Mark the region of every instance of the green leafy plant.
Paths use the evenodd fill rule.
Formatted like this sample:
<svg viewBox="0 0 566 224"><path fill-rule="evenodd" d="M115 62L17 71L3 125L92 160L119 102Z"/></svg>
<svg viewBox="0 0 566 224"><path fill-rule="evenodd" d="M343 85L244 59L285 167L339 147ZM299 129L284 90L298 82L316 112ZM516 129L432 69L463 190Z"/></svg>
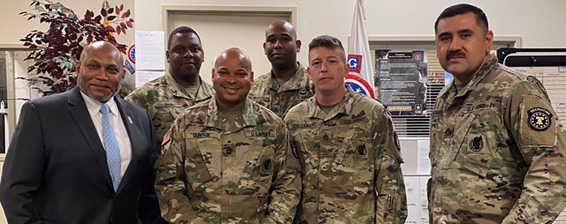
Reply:
<svg viewBox="0 0 566 224"><path fill-rule="evenodd" d="M24 60L32 60L33 64L28 67L28 86L36 89L44 95L64 92L76 86L77 76L75 69L75 63L79 58L84 47L95 41L105 40L117 47L122 53L126 53L127 45L118 43L111 33L126 34L126 30L133 27L134 20L130 18L130 10L124 10L124 5L110 7L107 1L104 2L99 15L95 15L94 11L86 10L83 18L79 18L76 13L59 2L53 2L49 0L32 0L30 6L34 7L35 12L21 11L20 15L33 19L39 19L39 23L49 23L48 31L33 30L20 40L32 51ZM130 90L125 83L120 94L125 95ZM38 88L37 84L48 87L46 89Z"/></svg>

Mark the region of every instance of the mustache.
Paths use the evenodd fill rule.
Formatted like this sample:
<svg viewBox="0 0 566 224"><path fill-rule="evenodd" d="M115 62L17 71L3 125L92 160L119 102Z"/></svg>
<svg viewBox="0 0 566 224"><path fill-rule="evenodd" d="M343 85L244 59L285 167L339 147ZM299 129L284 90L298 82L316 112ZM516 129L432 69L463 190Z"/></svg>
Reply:
<svg viewBox="0 0 566 224"><path fill-rule="evenodd" d="M449 52L449 55L448 53L447 58L458 57L466 57L465 53L461 51L452 51L454 52Z"/></svg>

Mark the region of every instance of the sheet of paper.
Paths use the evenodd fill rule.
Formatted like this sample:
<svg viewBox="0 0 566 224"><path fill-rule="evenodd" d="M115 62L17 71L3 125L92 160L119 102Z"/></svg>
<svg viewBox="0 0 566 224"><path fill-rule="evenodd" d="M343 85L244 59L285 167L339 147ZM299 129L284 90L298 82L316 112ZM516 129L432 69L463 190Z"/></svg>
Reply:
<svg viewBox="0 0 566 224"><path fill-rule="evenodd" d="M165 70L165 37L163 31L135 31L135 46L136 70Z"/></svg>
<svg viewBox="0 0 566 224"><path fill-rule="evenodd" d="M431 165L430 166L429 151L429 147L430 141L428 140L418 140L418 157L417 174L422 175L430 175Z"/></svg>
<svg viewBox="0 0 566 224"><path fill-rule="evenodd" d="M427 185L428 180L431 176L421 176L420 178L419 176L420 196L420 223L423 224L429 224L428 206Z"/></svg>
<svg viewBox="0 0 566 224"><path fill-rule="evenodd" d="M165 72L161 71L138 71L140 70L136 71L135 80L135 82L136 88L148 82L164 75L165 75Z"/></svg>
<svg viewBox="0 0 566 224"><path fill-rule="evenodd" d="M421 207L420 203L420 193L421 195L420 182L419 177L404 177L405 187L406 191L407 203L408 216L404 224L419 224L421 219L420 214Z"/></svg>

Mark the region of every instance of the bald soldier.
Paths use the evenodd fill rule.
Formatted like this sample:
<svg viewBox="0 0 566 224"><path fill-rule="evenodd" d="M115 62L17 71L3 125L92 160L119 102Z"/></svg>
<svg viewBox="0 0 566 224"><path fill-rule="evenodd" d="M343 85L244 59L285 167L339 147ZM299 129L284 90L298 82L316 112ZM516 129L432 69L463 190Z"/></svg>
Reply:
<svg viewBox="0 0 566 224"><path fill-rule="evenodd" d="M286 114L285 121L292 136L292 148L300 159L304 175L302 179L303 184L302 199L297 212L297 223L331 224L336 223L404 223L407 216L407 209L404 182L400 166L402 162L398 140L390 118L380 103L354 91L350 87L345 85L344 78L350 72L342 44L338 39L327 35L322 35L313 39L309 45L309 59L308 76L313 80L316 90L315 96L295 106Z"/></svg>
<svg viewBox="0 0 566 224"><path fill-rule="evenodd" d="M431 118L430 158L432 165L432 175L429 188L429 207L431 223L532 224L552 223L566 205L566 133L551 105L545 89L536 78L513 70L498 63L495 55L490 54L493 41L493 33L488 27L487 17L481 9L467 4L459 4L446 8L437 19L435 25L437 56L442 67L454 75L454 81L445 87L438 96Z"/></svg>
<svg viewBox="0 0 566 224"><path fill-rule="evenodd" d="M271 110L279 116L283 118L289 109L295 105L314 95L314 87L307 75L305 67L297 61L297 54L300 50L301 42L297 37L294 27L288 21L275 21L268 26L265 32L265 36L266 40L263 44L264 52L273 67L270 72L255 79L249 94L250 99Z"/></svg>
<svg viewBox="0 0 566 224"><path fill-rule="evenodd" d="M216 58L212 72L212 82L217 95L209 100L191 107L178 117L171 128L164 137L161 156L155 166L157 170L156 189L161 207L162 215L166 220L173 223L291 223L296 211L296 206L299 201L301 186L299 172L300 166L297 159L290 150L288 142L288 133L282 121L277 115L247 98L253 77L252 67L249 57L238 48L231 48L224 51Z"/></svg>

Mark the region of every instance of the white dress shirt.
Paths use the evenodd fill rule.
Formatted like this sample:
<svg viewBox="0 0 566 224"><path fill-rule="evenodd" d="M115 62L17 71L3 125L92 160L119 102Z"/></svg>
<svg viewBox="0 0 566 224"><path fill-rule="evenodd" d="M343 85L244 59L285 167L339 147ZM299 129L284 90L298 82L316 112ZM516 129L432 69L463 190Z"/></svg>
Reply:
<svg viewBox="0 0 566 224"><path fill-rule="evenodd" d="M112 126L116 135L116 138L119 146L121 161L120 180L121 180L131 160L132 151L131 150L131 144L130 139L128 134L116 103L113 97L106 103L110 107L109 115L109 119ZM81 94L85 102L88 111L91 117L103 147L105 147L104 145L102 131L102 115L100 112L100 110L102 103L93 99L86 95L81 91Z"/></svg>

